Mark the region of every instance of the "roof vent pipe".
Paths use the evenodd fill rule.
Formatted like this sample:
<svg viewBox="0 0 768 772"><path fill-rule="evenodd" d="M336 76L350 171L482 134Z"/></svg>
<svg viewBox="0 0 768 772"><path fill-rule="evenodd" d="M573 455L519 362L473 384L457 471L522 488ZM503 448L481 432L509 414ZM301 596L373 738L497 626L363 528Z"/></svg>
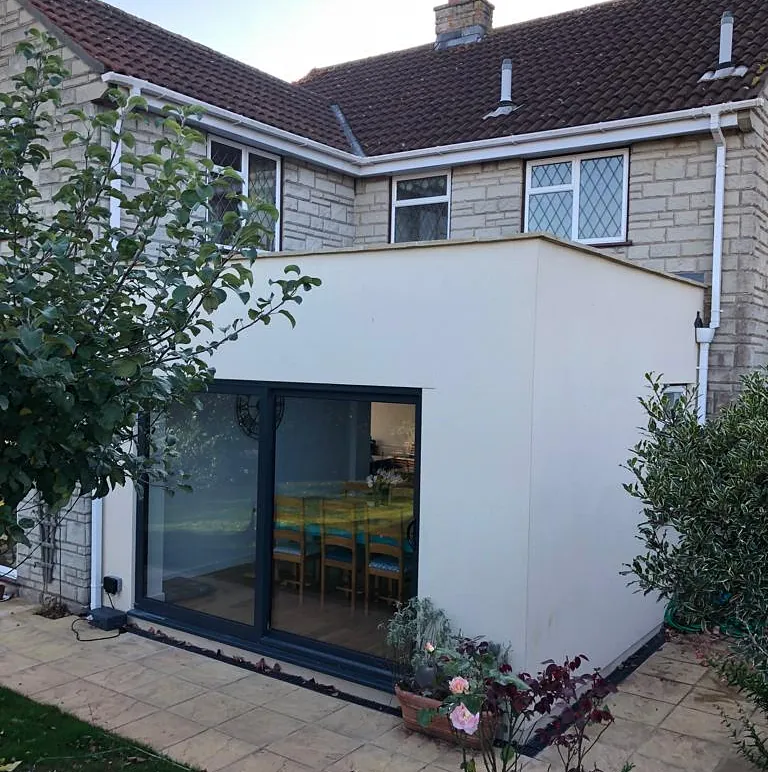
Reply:
<svg viewBox="0 0 768 772"><path fill-rule="evenodd" d="M502 63L501 80L501 89L500 102L503 104L508 104L512 102L512 60L509 58L505 58Z"/></svg>
<svg viewBox="0 0 768 772"><path fill-rule="evenodd" d="M720 34L719 63L719 68L727 67L732 65L733 51L734 16L731 11L725 11L721 19Z"/></svg>

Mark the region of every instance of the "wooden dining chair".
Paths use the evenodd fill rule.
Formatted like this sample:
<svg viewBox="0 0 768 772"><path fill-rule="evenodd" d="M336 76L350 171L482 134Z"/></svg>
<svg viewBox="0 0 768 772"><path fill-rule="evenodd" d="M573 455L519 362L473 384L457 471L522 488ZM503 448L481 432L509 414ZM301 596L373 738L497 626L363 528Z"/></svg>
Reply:
<svg viewBox="0 0 768 772"><path fill-rule="evenodd" d="M322 499L321 504L322 521L321 530L320 569L321 573L321 608L325 605L326 575L328 568L340 569L344 575L349 575L349 587L340 586L336 588L350 594L351 602L351 611L354 612L357 586L357 532L363 517L364 502L346 499Z"/></svg>
<svg viewBox="0 0 768 772"><path fill-rule="evenodd" d="M389 595L380 597L391 603L402 603L404 599L405 571L405 541L403 533L403 522L401 518L394 521L376 518L375 513L369 513L366 524L365 533L365 615L369 610L371 577L378 586L381 579L386 579ZM396 582L397 591L393 590Z"/></svg>
<svg viewBox="0 0 768 772"><path fill-rule="evenodd" d="M294 579L285 581L298 587L299 605L303 604L303 597L307 564L319 558L320 552L318 546L311 540L307 538L306 525L306 506L304 498L277 495L275 499L275 507L273 533L273 547L272 554L276 577L280 563L294 566Z"/></svg>

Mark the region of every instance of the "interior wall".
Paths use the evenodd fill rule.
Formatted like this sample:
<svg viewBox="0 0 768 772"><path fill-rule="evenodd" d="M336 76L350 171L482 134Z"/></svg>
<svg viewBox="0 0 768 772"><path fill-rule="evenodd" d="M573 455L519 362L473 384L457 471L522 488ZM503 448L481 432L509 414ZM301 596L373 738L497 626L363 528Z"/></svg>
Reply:
<svg viewBox="0 0 768 772"><path fill-rule="evenodd" d="M404 450L415 441L415 407L412 405L377 402L371 405L371 438L376 441L380 449L391 448L398 448Z"/></svg>
<svg viewBox="0 0 768 772"><path fill-rule="evenodd" d="M276 436L275 480L278 493L284 483L342 483L348 480L364 480L369 472L370 422L370 403L365 402L304 397L287 397L285 401L285 411Z"/></svg>

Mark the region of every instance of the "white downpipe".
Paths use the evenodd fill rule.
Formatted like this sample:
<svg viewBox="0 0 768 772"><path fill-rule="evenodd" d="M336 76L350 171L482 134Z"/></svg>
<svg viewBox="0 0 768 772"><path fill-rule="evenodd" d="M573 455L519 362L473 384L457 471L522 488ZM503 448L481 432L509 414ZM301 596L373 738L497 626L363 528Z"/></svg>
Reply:
<svg viewBox="0 0 768 772"><path fill-rule="evenodd" d="M712 297L710 323L710 327L716 329L720 326L721 316L722 270L725 194L726 160L727 149L725 139L719 120L719 114L712 114L712 134L716 144L716 165L713 244L712 283Z"/></svg>
<svg viewBox="0 0 768 772"><path fill-rule="evenodd" d="M102 606L103 547L103 499L92 499L91 506L91 554L90 573L91 577L90 604L91 611ZM120 199L110 196L109 206L110 216L110 227L115 230L121 227L121 214ZM112 141L110 151L113 162L113 168L119 176L121 169L122 141ZM119 193L122 189L122 181L119 177L111 182L111 188ZM139 96L142 90L133 84L131 88L131 96ZM118 131L122 131L122 122L118 126Z"/></svg>
<svg viewBox="0 0 768 772"><path fill-rule="evenodd" d="M102 606L102 569L103 563L102 559L103 551L103 499L92 499L91 506L91 559L90 572L91 576L90 605L91 611Z"/></svg>
<svg viewBox="0 0 768 772"><path fill-rule="evenodd" d="M706 420L708 385L708 369L710 345L714 337L715 329L710 327L696 329L696 338L699 345L697 396L697 416L699 424L704 424Z"/></svg>
<svg viewBox="0 0 768 772"><path fill-rule="evenodd" d="M696 329L699 354L697 396L697 415L699 423L703 424L706 420L709 376L708 372L710 347L721 322L723 239L724 225L725 193L727 158L727 148L721 122L721 114L714 110L711 115L710 129L716 145L715 199L714 210L711 307L709 327Z"/></svg>

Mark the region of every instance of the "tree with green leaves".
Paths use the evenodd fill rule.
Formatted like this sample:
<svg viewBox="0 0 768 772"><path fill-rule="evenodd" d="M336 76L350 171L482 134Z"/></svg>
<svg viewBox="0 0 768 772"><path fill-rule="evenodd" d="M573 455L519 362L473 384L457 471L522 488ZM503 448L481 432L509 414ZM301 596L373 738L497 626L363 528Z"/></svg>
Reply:
<svg viewBox="0 0 768 772"><path fill-rule="evenodd" d="M153 439L151 431L140 448L137 433L142 416L162 416L173 403L193 400L212 378L211 354L253 326L268 323L278 313L295 323L289 309L321 281L289 265L261 296L254 291L253 262L278 213L269 205L240 195L237 172L217 169L192 151L204 139L191 124L195 111L168 108L160 117L150 114L145 100L113 89L94 110L61 110L61 90L67 75L55 38L34 29L16 49L27 65L14 79L12 91L0 94L0 538L27 543L24 531L78 495L102 496L131 479L165 479L172 462L172 438ZM138 153L136 136L127 128L138 119L157 123L157 140L149 153ZM37 180L46 168L58 178L53 195L43 200ZM218 219L214 202L224 196L238 202ZM66 152L52 154L52 137L59 136ZM228 322L216 324L216 313L226 302ZM110 202L119 202L120 226L110 215ZM33 499L28 519L21 510Z"/></svg>

